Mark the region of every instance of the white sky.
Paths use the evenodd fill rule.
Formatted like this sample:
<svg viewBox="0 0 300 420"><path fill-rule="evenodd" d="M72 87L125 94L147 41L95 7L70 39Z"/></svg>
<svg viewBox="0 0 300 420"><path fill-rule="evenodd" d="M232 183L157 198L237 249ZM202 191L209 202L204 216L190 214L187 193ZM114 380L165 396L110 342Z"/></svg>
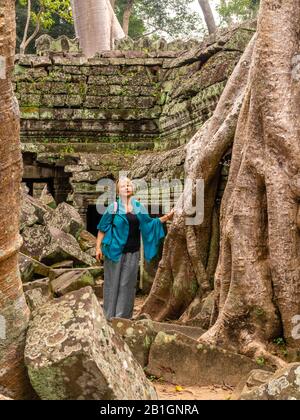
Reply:
<svg viewBox="0 0 300 420"><path fill-rule="evenodd" d="M216 5L220 4L219 3L219 0L210 0L210 3L213 10L215 17L217 23L218 21L218 14L216 12ZM200 11L201 15L202 15L200 6L198 0L194 0L194 1L191 6L193 10L194 10L198 12Z"/></svg>

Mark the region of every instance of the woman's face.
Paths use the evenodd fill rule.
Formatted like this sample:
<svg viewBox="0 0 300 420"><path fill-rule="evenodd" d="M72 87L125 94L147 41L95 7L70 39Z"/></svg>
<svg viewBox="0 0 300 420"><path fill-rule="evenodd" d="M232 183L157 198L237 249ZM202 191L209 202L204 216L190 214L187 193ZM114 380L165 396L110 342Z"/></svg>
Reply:
<svg viewBox="0 0 300 420"><path fill-rule="evenodd" d="M122 197L131 197L133 194L133 186L131 180L127 179L126 179L119 181L119 195Z"/></svg>

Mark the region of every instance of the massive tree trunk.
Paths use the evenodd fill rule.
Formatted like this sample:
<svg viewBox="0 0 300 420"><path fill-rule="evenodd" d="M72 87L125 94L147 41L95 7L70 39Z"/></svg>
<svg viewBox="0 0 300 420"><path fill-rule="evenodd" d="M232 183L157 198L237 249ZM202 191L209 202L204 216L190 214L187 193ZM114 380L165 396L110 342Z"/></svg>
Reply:
<svg viewBox="0 0 300 420"><path fill-rule="evenodd" d="M209 0L198 0L200 6L203 13L204 19L206 23L208 30L209 34L215 33L217 29L217 28L213 14L211 7L209 3Z"/></svg>
<svg viewBox="0 0 300 420"><path fill-rule="evenodd" d="M125 36L116 16L109 0L71 0L76 35L79 39L80 45L84 54L88 57L92 57L98 52L113 49L115 40L123 38Z"/></svg>
<svg viewBox="0 0 300 420"><path fill-rule="evenodd" d="M123 19L123 25L122 25L125 35L128 36L129 29L129 25L130 17L132 13L132 11L134 0L127 0L127 2L124 10Z"/></svg>
<svg viewBox="0 0 300 420"><path fill-rule="evenodd" d="M184 204L185 200L183 195L177 204L175 216L165 241L163 253L150 295L143 306L142 310L158 321L168 318L177 318L185 312L194 299L202 299L211 289L208 268L215 259L216 248L211 243L213 223L213 211L215 204L219 174L220 162L232 145L238 117L244 96L253 48L254 38L248 46L240 61L229 80L222 95L212 118L208 120L188 144L186 150L185 172L188 179L204 179L205 186L204 209L205 207L204 222L199 226L185 226ZM190 193L185 187L184 195Z"/></svg>
<svg viewBox="0 0 300 420"><path fill-rule="evenodd" d="M191 285L196 277L200 288L196 298L199 302L208 289L207 276L209 221L212 215L210 200L213 181L221 158L228 148L235 133L230 174L222 204L220 220L221 224L220 254L215 279L215 310L213 320L214 324L201 339L251 356L269 359L277 364L282 363L268 352L268 345L275 337L284 336L289 347L299 348L294 323L300 313L300 263L299 210L300 188L299 99L299 76L297 72L300 60L296 55L299 50L300 6L298 0L262 0L258 25L257 41L251 55L252 41L227 85L213 117L192 140L187 148L186 173L194 178L203 177L206 185L205 206L206 213L204 223L198 227L185 226L183 216L177 215L166 240L163 255L151 293L142 310L158 320L181 315L192 299ZM246 89L245 84L247 72L244 59L253 56ZM183 316L195 315L195 299ZM239 105L243 96L243 103L240 111ZM182 206L182 202L177 205L178 211Z"/></svg>
<svg viewBox="0 0 300 420"><path fill-rule="evenodd" d="M27 7L27 17L24 32L22 41L20 45L20 55L24 55L28 46L33 39L37 36L40 30L40 15L42 11L42 7L37 15L37 20L35 24L35 28L32 34L28 37L28 32L31 18L32 8L31 0L28 0Z"/></svg>
<svg viewBox="0 0 300 420"><path fill-rule="evenodd" d="M18 106L13 94L11 75L14 64L15 42L15 0L0 0L1 23L0 28L0 159L0 219L1 223L0 232L0 393L10 397L24 399L27 395L28 386L27 377L23 363L23 354L26 329L29 317L29 313L25 300L18 268L18 252L21 242L19 231L20 187L22 168L22 159L19 138L19 121Z"/></svg>

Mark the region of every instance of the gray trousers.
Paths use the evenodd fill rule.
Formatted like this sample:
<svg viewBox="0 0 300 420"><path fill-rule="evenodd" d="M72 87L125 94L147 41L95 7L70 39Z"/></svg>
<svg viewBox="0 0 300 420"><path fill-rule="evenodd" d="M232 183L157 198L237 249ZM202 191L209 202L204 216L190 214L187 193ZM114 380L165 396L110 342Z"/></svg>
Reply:
<svg viewBox="0 0 300 420"><path fill-rule="evenodd" d="M105 317L109 320L112 318L117 317L130 319L132 316L136 291L137 279L139 264L140 251L133 253L127 253L123 254L118 262L115 262L105 257L104 262L104 281L103 302L103 306Z"/></svg>

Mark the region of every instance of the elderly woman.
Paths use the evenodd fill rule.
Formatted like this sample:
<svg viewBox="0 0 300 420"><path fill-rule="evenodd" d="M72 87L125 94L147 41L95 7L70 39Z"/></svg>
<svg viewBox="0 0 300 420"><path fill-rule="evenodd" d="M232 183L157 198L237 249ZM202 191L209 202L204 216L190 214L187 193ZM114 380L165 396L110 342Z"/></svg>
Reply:
<svg viewBox="0 0 300 420"><path fill-rule="evenodd" d="M173 211L159 218L151 218L144 207L140 202L133 198L133 186L132 181L127 178L122 178L117 185L117 190L119 197L117 202L110 204L101 219L97 227L98 231L96 250L96 257L98 261L104 257L104 292L103 307L105 316L109 320L115 317L126 318L130 319L132 316L136 289L140 252L140 232L143 240L145 260L150 261L157 255L160 242L166 235L162 224L173 217Z"/></svg>

